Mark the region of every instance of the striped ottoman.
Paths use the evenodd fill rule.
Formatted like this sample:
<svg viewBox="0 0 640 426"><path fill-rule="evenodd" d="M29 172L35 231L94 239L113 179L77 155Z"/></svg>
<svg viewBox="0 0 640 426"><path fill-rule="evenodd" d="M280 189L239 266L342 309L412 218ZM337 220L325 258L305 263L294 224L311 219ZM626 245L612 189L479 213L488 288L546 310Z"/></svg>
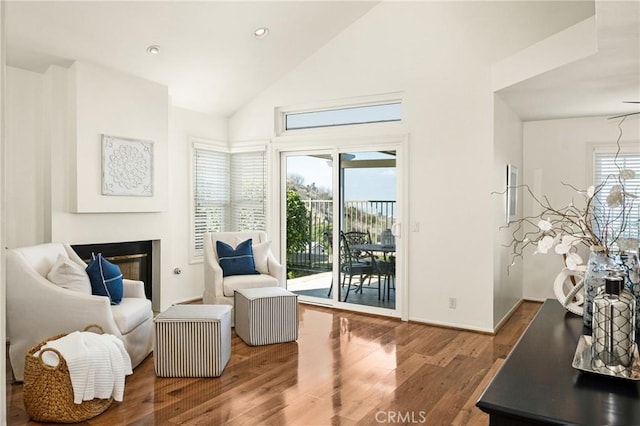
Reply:
<svg viewBox="0 0 640 426"><path fill-rule="evenodd" d="M238 336L247 344L253 346L295 341L298 336L298 316L297 295L279 287L239 289L235 293L235 329Z"/></svg>
<svg viewBox="0 0 640 426"><path fill-rule="evenodd" d="M160 377L217 377L221 375L230 358L231 350L231 305L173 305L155 318L154 363L156 375Z"/></svg>

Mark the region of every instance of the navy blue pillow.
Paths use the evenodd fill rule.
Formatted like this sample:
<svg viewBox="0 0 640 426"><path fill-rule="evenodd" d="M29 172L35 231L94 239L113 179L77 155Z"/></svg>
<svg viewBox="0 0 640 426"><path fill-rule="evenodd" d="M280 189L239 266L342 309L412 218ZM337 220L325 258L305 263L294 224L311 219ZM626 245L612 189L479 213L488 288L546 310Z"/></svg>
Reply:
<svg viewBox="0 0 640 426"><path fill-rule="evenodd" d="M123 295L123 276L119 267L109 262L99 253L97 256L92 254L92 259L86 268L91 284L93 295L108 296L112 305L116 305L121 302Z"/></svg>
<svg viewBox="0 0 640 426"><path fill-rule="evenodd" d="M223 276L241 275L260 274L255 268L255 265L252 248L252 239L248 239L248 240L241 242L235 249L229 245L221 241L216 241L216 247L219 263L223 271Z"/></svg>

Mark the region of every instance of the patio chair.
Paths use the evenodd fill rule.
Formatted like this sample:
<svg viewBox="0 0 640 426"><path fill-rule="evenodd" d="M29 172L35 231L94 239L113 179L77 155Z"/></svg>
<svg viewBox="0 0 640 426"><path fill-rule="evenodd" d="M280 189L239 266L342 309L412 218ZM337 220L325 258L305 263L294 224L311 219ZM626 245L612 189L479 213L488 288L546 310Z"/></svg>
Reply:
<svg viewBox="0 0 640 426"><path fill-rule="evenodd" d="M362 250L354 250L352 246L366 244L371 244L372 240L369 232L355 231L350 231L348 232L344 232L342 233L351 248L352 255L358 262L371 263L370 260L372 256L370 252Z"/></svg>
<svg viewBox="0 0 640 426"><path fill-rule="evenodd" d="M360 276L356 291L362 291L362 285L367 276L370 282L371 276L375 270L371 260L370 254L365 257L362 250L352 250L350 240L355 244L364 244L366 240L363 240L369 233L352 232L346 233L340 232L340 270L343 275L341 285L343 288L347 283L347 291L343 301L346 302L352 285L352 280L354 275Z"/></svg>
<svg viewBox="0 0 640 426"><path fill-rule="evenodd" d="M395 290L395 281L396 265L395 256L390 256L389 259L383 260L379 260L375 262L376 270L380 281L382 276L383 282L378 285L382 285L382 300L384 303L385 300L390 301L391 299L390 294L391 290Z"/></svg>

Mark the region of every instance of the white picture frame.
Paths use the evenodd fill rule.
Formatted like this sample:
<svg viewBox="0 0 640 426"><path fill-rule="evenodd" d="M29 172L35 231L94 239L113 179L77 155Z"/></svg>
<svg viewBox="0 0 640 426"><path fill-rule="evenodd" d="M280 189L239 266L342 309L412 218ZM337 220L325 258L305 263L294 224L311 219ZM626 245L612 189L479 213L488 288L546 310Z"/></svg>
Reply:
<svg viewBox="0 0 640 426"><path fill-rule="evenodd" d="M519 183L518 182L519 175L518 167L509 163L507 166L507 177L506 200L506 220L507 224L508 224L517 219L517 212L518 202L517 191Z"/></svg>
<svg viewBox="0 0 640 426"><path fill-rule="evenodd" d="M126 138L102 134L102 195L111 196L137 196L148 197L153 196L153 151L154 141Z"/></svg>

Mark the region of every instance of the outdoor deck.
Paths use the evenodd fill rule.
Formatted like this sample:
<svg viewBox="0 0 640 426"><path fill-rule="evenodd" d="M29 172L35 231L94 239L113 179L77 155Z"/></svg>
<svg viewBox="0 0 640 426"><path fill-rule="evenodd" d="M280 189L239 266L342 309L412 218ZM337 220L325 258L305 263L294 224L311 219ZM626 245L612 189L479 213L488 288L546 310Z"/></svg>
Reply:
<svg viewBox="0 0 640 426"><path fill-rule="evenodd" d="M307 239L304 249L298 252L289 254L287 258L287 269L297 274L301 274L305 276L288 280L288 289L300 295L309 296L330 300L329 291L332 280L332 275L333 227L333 202L329 200L302 200L307 211L308 222ZM346 232L356 230L368 233L372 243L378 243L382 232L391 228L395 222L396 208L396 202L392 200L345 200L342 229ZM395 290L390 291L389 300L378 300L378 276L373 276L370 283L366 279L362 292L355 293L355 287L351 288L347 302L357 304L395 309ZM352 286L358 283L357 277L353 277ZM346 287L343 288L341 299L346 293Z"/></svg>
<svg viewBox="0 0 640 426"><path fill-rule="evenodd" d="M322 298L327 300L333 297L328 295L329 289L331 282L331 272L324 272L316 274L287 280L287 289L302 296L310 296ZM365 280L362 293L356 293L354 284L358 284L358 280L354 278L347 302L362 305L380 307L391 309L395 309L395 290L390 290L389 300L378 300L378 278L374 276L368 286L368 280ZM340 297L344 297L346 290L345 286Z"/></svg>

